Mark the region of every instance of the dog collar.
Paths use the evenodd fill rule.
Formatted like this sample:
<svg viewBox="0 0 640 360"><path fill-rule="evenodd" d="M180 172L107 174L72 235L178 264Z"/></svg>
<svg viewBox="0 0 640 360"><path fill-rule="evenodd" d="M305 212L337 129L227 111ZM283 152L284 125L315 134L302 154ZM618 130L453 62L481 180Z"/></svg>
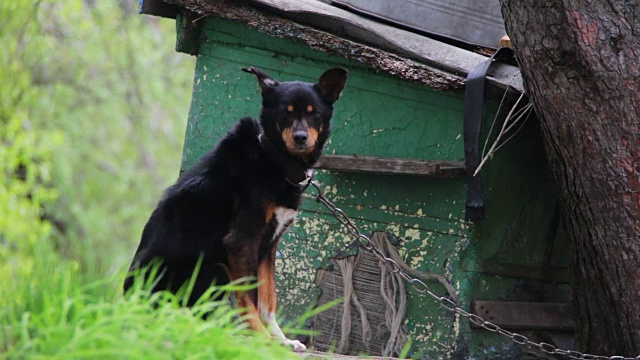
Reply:
<svg viewBox="0 0 640 360"><path fill-rule="evenodd" d="M309 186L310 185L314 175L314 173L313 169L308 169L306 172L306 178L296 184L292 183L289 179L285 177L286 180L292 185L300 187L302 191L306 190Z"/></svg>

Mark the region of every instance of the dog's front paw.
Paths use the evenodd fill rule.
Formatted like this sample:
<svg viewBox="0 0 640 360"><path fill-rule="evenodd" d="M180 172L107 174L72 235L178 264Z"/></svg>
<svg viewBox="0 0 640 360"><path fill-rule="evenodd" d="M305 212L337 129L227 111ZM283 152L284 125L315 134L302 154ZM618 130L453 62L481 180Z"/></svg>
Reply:
<svg viewBox="0 0 640 360"><path fill-rule="evenodd" d="M289 346L295 351L303 351L307 349L305 345L299 341L297 340L284 339L283 342L283 344Z"/></svg>

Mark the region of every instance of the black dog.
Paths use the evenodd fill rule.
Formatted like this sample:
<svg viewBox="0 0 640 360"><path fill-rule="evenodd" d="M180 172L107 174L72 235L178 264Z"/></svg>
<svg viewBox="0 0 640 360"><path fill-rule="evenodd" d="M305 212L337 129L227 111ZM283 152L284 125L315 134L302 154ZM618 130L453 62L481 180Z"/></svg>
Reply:
<svg viewBox="0 0 640 360"><path fill-rule="evenodd" d="M214 282L220 285L244 277L256 277L260 285L256 290L236 294L237 304L246 311L252 329L262 331L268 326L270 333L299 351L306 348L300 341L287 339L275 321L276 304L275 283L275 254L279 239L295 218L304 188L301 184L309 177L310 169L319 158L324 144L330 132L333 104L340 96L347 79L347 71L338 67L324 72L316 84L301 82L278 82L265 73L255 68L242 68L247 72L255 74L262 92L262 107L259 124L251 118L244 118L208 153L195 165L181 176L177 183L169 187L145 226L140 244L132 262L131 270L138 269L157 259L161 261L161 274L153 290L168 290L175 293L190 279L199 260L202 264L187 305L192 306ZM128 276L124 284L125 291L132 286L133 276Z"/></svg>

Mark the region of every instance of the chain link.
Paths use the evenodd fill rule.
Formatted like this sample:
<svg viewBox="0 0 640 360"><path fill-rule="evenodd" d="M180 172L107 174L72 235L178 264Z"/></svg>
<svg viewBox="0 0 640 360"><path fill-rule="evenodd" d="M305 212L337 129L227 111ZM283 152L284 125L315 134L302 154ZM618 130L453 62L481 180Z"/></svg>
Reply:
<svg viewBox="0 0 640 360"><path fill-rule="evenodd" d="M426 283L419 279L412 277L408 274L393 260L385 256L378 248L374 246L370 238L362 233L349 217L344 212L328 199L315 181L310 181L310 183L317 191L316 201L323 204L333 215L350 233L359 243L360 247L371 252L378 258L380 262L392 272L398 274L412 286L417 292L429 295L434 299L443 307L450 311L457 313L466 318L472 323L487 330L504 336L509 338L515 343L537 349L545 353L553 355L563 355L571 359L585 360L590 359L617 360L640 360L640 355L634 357L612 356L601 356L578 352L577 351L560 349L551 344L542 342L538 343L529 340L526 336L506 330L474 314L468 312L457 306L457 304L448 297L439 296L431 291Z"/></svg>

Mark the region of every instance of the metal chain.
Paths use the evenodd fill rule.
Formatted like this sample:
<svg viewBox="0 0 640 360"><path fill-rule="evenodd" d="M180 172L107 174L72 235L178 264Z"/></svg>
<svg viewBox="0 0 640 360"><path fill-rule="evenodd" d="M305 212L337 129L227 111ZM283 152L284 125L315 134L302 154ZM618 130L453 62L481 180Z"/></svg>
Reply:
<svg viewBox="0 0 640 360"><path fill-rule="evenodd" d="M316 201L323 204L343 226L345 226L352 236L356 238L361 247L373 253L388 270L399 275L413 286L414 289L420 293L426 294L438 301L441 306L460 315L469 319L469 321L487 330L504 336L510 338L513 342L530 347L551 355L564 355L571 359L594 360L640 360L640 355L634 357L612 356L605 356L582 353L577 351L560 349L551 344L542 342L538 343L529 340L526 336L506 330L474 314L472 314L459 307L456 303L447 297L439 296L431 291L425 282L419 279L412 277L401 269L401 267L392 259L386 256L374 245L369 237L363 234L348 216L339 208L328 199L324 195L318 184L314 181L308 182L316 189L318 193Z"/></svg>

